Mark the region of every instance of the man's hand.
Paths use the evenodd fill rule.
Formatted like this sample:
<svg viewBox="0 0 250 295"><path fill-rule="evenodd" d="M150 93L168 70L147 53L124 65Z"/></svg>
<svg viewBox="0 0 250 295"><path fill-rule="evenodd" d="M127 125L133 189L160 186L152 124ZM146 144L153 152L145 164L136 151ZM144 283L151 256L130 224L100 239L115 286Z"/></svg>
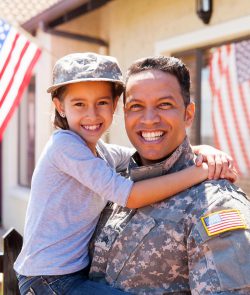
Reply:
<svg viewBox="0 0 250 295"><path fill-rule="evenodd" d="M225 178L232 182L236 181L238 177L238 174L234 166L233 158L226 153L219 150L208 145L201 145L199 146L194 146L192 147L194 152L197 156L195 163L197 167L198 166L202 165L203 162L206 162L208 165L208 179L212 179Z"/></svg>

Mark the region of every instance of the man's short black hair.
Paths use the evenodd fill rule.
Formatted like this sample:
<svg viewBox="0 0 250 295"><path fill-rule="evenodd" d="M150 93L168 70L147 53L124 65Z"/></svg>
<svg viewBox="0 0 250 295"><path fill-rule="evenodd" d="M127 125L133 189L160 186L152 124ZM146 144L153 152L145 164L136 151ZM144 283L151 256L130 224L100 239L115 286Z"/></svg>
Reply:
<svg viewBox="0 0 250 295"><path fill-rule="evenodd" d="M137 60L133 63L131 65L128 69L126 76L126 86L129 78L133 75L144 71L151 70L158 70L168 74L170 74L176 77L180 85L181 91L182 96L184 101L185 107L190 103L190 76L189 71L185 65L180 59L174 57L157 56L153 57L148 57ZM124 104L126 97L125 99L126 93L124 96Z"/></svg>

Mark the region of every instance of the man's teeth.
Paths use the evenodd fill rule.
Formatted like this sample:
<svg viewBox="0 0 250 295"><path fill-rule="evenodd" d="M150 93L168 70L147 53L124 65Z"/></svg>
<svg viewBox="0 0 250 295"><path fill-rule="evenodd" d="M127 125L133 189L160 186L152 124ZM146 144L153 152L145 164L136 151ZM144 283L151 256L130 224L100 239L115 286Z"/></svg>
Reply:
<svg viewBox="0 0 250 295"><path fill-rule="evenodd" d="M149 141L153 141L157 140L162 136L164 132L160 131L156 131L154 132L142 132L142 138L143 136L144 140Z"/></svg>
<svg viewBox="0 0 250 295"><path fill-rule="evenodd" d="M99 128L100 128L101 124L97 124L99 125L84 125L83 127L88 130L95 130Z"/></svg>

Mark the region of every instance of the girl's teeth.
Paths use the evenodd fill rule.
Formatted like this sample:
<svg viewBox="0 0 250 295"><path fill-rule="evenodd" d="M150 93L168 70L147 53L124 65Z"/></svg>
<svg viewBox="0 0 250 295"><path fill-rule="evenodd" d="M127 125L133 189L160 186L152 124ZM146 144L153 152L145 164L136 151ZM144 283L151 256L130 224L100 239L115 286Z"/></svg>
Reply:
<svg viewBox="0 0 250 295"><path fill-rule="evenodd" d="M101 127L99 126L102 124L97 124L99 125L84 125L83 127L88 130L95 130Z"/></svg>
<svg viewBox="0 0 250 295"><path fill-rule="evenodd" d="M155 141L159 139L163 134L163 132L161 131L156 131L154 132L142 132L142 138L143 136L144 140L149 141Z"/></svg>

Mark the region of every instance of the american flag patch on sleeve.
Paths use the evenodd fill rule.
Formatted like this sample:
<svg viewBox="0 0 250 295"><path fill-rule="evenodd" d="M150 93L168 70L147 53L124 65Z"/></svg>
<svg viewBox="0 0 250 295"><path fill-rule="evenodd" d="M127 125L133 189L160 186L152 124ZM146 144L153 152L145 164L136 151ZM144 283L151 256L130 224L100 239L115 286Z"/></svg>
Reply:
<svg viewBox="0 0 250 295"><path fill-rule="evenodd" d="M240 211L236 209L229 209L227 210L223 210L212 213L205 216L201 217L201 220L206 231L208 235L209 236L211 236L228 231L239 229L246 229L247 225L246 224L241 216Z"/></svg>

